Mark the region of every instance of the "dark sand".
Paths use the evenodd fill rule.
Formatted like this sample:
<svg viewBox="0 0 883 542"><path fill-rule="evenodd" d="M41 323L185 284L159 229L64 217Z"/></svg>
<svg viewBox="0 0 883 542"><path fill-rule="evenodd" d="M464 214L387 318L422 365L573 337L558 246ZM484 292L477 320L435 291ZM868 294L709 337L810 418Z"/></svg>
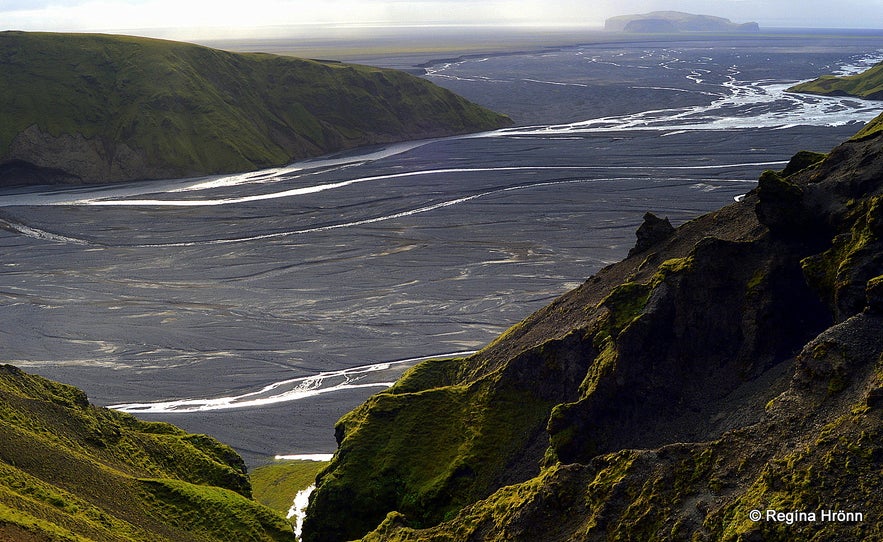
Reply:
<svg viewBox="0 0 883 542"><path fill-rule="evenodd" d="M443 69L444 62L430 66L433 80L515 118L521 127L490 137L445 139L379 157L302 171L272 172L212 189L172 192L188 183L174 181L112 187L22 192L0 195L0 248L4 255L0 276L3 357L30 371L82 387L97 404L232 397L256 392L268 384L377 363L480 348L506 328L627 253L644 212L651 210L677 224L726 204L752 188L761 170L780 167L799 149L827 150L856 131L860 125L825 126L824 119L783 128L796 105L753 95L766 88L745 81L807 79L883 45L869 38L821 42L795 38L754 43L621 44L529 54L475 57ZM212 411L138 414L213 435L234 446L254 466L276 455L334 451L333 422L380 388L355 386L392 381L409 363L379 371L310 381L323 393L283 402ZM72 201L97 198L170 200L244 198L343 182L333 188L224 205L172 206L141 202L125 206L45 205L50 199ZM588 129L564 124L614 115L633 115L612 120L618 129ZM701 107L730 92L746 97L710 111ZM644 111L681 107L691 110L633 116ZM377 64L401 62L401 58L376 57Z"/></svg>

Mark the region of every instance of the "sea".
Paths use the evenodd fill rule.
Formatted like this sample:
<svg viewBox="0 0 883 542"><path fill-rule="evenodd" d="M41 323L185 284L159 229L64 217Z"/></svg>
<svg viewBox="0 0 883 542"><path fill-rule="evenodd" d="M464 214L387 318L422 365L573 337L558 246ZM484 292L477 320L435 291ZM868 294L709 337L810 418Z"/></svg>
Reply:
<svg viewBox="0 0 883 542"><path fill-rule="evenodd" d="M403 68L514 119L513 127L484 133L363 148L242 174L97 186L16 188L0 191L0 359L28 371L83 388L94 403L214 436L234 447L252 467L282 456L333 453L335 420L425 358L469 355L515 323L627 254L646 211L679 224L728 204L753 189L762 170L783 168L799 150L828 151L883 111L883 102L793 94L790 85L826 74L854 74L883 61L883 34L818 31L742 36L630 37L484 53L411 57L377 55L360 61Z"/></svg>

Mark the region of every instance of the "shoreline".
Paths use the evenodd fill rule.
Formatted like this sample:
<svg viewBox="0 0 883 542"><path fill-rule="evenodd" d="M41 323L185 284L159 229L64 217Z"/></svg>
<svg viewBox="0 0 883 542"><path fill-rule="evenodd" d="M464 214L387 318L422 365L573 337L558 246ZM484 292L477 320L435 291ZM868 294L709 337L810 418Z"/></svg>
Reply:
<svg viewBox="0 0 883 542"><path fill-rule="evenodd" d="M854 40L883 38L883 30L869 29L792 28L780 27L761 28L759 33L710 33L642 34L604 31L602 27L582 26L539 27L457 26L415 26L411 27L366 27L354 30L349 34L336 27L326 28L328 34L322 34L320 28L310 28L308 35L297 35L301 28L292 29L288 35L263 38L200 39L186 40L202 45L237 52L265 53L335 62L362 64L396 69L418 75L423 74L425 68L448 62L456 62L475 58L535 54L592 46L657 46L661 43L732 41L740 43L774 40L804 40L809 37Z"/></svg>

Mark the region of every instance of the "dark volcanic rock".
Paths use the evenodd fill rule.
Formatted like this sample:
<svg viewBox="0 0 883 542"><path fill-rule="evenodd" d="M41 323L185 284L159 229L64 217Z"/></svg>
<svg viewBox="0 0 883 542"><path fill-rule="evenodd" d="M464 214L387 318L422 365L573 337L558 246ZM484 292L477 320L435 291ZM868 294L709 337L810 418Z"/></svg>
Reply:
<svg viewBox="0 0 883 542"><path fill-rule="evenodd" d="M883 276L878 276L868 281L867 286L867 310L872 313L877 314L883 314Z"/></svg>
<svg viewBox="0 0 883 542"><path fill-rule="evenodd" d="M672 235L675 230L667 218L661 219L652 213L648 212L643 217L643 222L636 232L637 241L635 246L629 252L629 256L646 251Z"/></svg>
<svg viewBox="0 0 883 542"><path fill-rule="evenodd" d="M800 236L805 234L807 229L816 229L820 227L819 221L820 217L812 212L808 207L803 188L784 178L774 171L766 171L760 176L757 192L759 200L755 209L758 219L775 234Z"/></svg>
<svg viewBox="0 0 883 542"><path fill-rule="evenodd" d="M81 177L72 174L59 169L40 167L24 160L17 159L0 164L0 186L12 186L60 184L76 184L82 181Z"/></svg>

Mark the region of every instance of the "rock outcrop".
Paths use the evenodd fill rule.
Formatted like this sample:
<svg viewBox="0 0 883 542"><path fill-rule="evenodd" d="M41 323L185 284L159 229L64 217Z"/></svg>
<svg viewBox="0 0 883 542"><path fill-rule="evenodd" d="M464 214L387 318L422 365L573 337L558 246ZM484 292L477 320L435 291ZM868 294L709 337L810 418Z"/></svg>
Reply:
<svg viewBox="0 0 883 542"><path fill-rule="evenodd" d="M667 218L661 219L649 211L643 218L643 222L636 232L637 241L635 245L629 252L629 256L644 252L663 241L672 235L676 231Z"/></svg>
<svg viewBox="0 0 883 542"><path fill-rule="evenodd" d="M0 32L0 67L4 76L0 91L0 186L53 182L88 183L194 176L252 170L285 164L294 160L359 146L488 130L512 124L510 119L487 110L425 80L399 71L329 62L321 62L264 54L237 54L184 43L123 36Z"/></svg>
<svg viewBox="0 0 883 542"><path fill-rule="evenodd" d="M883 134L878 132L845 142L826 155L800 153L784 172L767 171L745 199L666 232L652 219L659 231L624 261L603 269L579 287L526 319L472 357L419 364L392 387L342 418L337 427L339 449L330 466L319 476L304 528L306 542L359 539L456 541L479 540L873 540L883 508L878 495L883 457L883 313ZM845 513L843 522L820 519L827 509ZM800 521L787 521L777 514L803 514Z"/></svg>

